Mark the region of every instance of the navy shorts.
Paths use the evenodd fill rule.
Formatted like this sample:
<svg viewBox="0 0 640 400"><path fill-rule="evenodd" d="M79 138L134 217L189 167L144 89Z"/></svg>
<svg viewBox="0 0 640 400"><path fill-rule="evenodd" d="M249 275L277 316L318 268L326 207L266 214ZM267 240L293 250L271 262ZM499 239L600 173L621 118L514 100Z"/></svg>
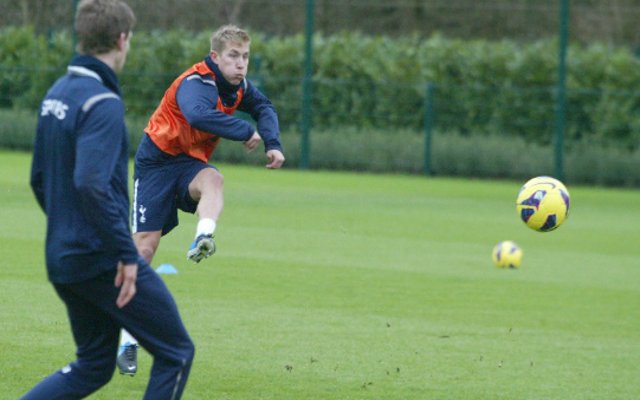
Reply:
<svg viewBox="0 0 640 400"><path fill-rule="evenodd" d="M197 174L205 168L216 168L211 165L184 154L173 156L161 151L145 133L142 139L135 156L132 213L132 233L140 232L161 231L165 235L178 225L178 209L190 213L195 213L198 204L189 194L188 186Z"/></svg>

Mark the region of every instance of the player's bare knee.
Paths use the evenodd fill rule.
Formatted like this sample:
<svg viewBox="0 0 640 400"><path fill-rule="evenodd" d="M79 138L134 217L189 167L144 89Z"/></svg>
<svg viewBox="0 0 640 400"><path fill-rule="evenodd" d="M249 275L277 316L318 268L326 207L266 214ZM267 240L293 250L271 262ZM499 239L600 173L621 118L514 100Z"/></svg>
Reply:
<svg viewBox="0 0 640 400"><path fill-rule="evenodd" d="M219 171L215 170L213 170L212 179L213 183L216 188L222 188L224 183L224 177Z"/></svg>
<svg viewBox="0 0 640 400"><path fill-rule="evenodd" d="M160 231L155 232L138 232L134 234L134 240L138 253L149 263L151 263L157 249L161 235Z"/></svg>
<svg viewBox="0 0 640 400"><path fill-rule="evenodd" d="M188 189L190 195L195 201L199 201L202 196L213 191L221 191L223 186L224 180L223 175L218 170L211 168L205 168L199 172L190 184Z"/></svg>
<svg viewBox="0 0 640 400"><path fill-rule="evenodd" d="M224 178L222 174L217 170L212 168L208 168L201 171L202 177L204 182L208 185L213 184L213 186L217 188L222 187L224 182Z"/></svg>
<svg viewBox="0 0 640 400"><path fill-rule="evenodd" d="M152 248L148 246L144 246L146 247L137 248L140 255L147 263L151 263L152 260L155 254L155 249Z"/></svg>

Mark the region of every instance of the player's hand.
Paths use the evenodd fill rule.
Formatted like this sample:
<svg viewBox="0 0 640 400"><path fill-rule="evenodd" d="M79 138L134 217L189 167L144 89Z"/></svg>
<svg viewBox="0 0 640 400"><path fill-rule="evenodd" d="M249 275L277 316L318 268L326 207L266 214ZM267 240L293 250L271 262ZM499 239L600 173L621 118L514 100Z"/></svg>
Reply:
<svg viewBox="0 0 640 400"><path fill-rule="evenodd" d="M258 131L254 132L251 138L244 142L245 149L249 152L254 151L257 147L261 140L261 138L257 132Z"/></svg>
<svg viewBox="0 0 640 400"><path fill-rule="evenodd" d="M283 164L285 160L285 158L283 154L280 150L274 149L270 149L272 150L267 151L266 155L268 160L268 164L266 166L267 168L272 169L276 169L280 168Z"/></svg>
<svg viewBox="0 0 640 400"><path fill-rule="evenodd" d="M136 285L138 264L124 264L119 261L117 268L117 272L114 283L116 287L121 287L120 292L116 301L116 305L120 308L122 308L136 295Z"/></svg>

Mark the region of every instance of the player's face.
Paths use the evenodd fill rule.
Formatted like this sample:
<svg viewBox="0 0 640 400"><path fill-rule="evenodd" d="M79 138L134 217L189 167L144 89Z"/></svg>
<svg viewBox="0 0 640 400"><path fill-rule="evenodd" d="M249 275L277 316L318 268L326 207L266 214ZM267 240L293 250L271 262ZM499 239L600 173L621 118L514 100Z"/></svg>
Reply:
<svg viewBox="0 0 640 400"><path fill-rule="evenodd" d="M220 53L213 51L211 53L212 60L217 64L225 79L234 85L240 84L246 76L249 62L250 44L248 43L236 43L232 42L227 44L224 50Z"/></svg>

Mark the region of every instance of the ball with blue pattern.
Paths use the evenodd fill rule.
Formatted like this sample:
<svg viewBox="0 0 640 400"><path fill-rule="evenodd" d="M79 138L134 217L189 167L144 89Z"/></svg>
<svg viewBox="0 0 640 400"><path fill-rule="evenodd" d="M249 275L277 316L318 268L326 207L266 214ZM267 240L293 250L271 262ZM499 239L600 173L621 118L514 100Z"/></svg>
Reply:
<svg viewBox="0 0 640 400"><path fill-rule="evenodd" d="M557 179L547 176L541 176L532 179L526 182L519 191L516 202L516 206L518 214L522 221L530 228L536 231L543 232L549 232L558 228L568 217L570 205L570 195L565 185Z"/></svg>
<svg viewBox="0 0 640 400"><path fill-rule="evenodd" d="M502 269L518 269L521 265L523 253L522 249L513 241L509 240L505 240L500 242L494 246L492 253L492 259L495 266Z"/></svg>

